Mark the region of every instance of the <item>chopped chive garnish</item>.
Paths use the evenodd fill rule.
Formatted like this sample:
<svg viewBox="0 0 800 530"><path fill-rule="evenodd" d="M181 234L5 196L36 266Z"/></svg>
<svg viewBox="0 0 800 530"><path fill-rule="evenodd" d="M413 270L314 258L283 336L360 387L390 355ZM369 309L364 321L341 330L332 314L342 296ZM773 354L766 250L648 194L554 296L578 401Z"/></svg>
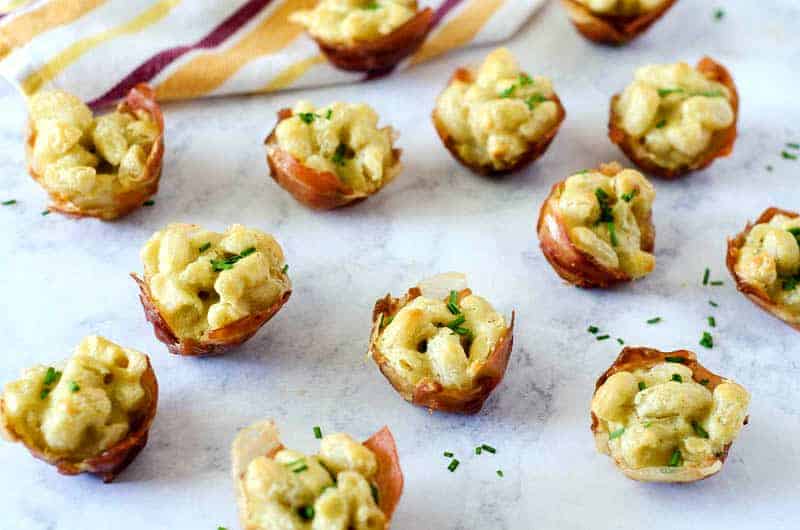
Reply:
<svg viewBox="0 0 800 530"><path fill-rule="evenodd" d="M333 111L331 110L333 109L329 109L326 111L325 118L328 120L330 120L332 116Z"/></svg>
<svg viewBox="0 0 800 530"><path fill-rule="evenodd" d="M311 124L314 120L316 116L315 115L314 113L310 112L306 112L304 113L298 113L298 116L300 120L307 124Z"/></svg>
<svg viewBox="0 0 800 530"><path fill-rule="evenodd" d="M446 327L453 329L457 327L458 327L466 321L465 316L462 314L458 315L456 318L447 324Z"/></svg>
<svg viewBox="0 0 800 530"><path fill-rule="evenodd" d="M228 530L227 528L220 526L216 529L219 530Z"/></svg>
<svg viewBox="0 0 800 530"><path fill-rule="evenodd" d="M301 458L290 462L284 465L288 468L294 473L299 473L307 470L308 468L304 458Z"/></svg>
<svg viewBox="0 0 800 530"><path fill-rule="evenodd" d="M638 387L639 391L645 390L646 388L646 384L644 381L640 381L639 383L638 381Z"/></svg>
<svg viewBox="0 0 800 530"><path fill-rule="evenodd" d="M198 250L201 253L205 252L207 250L211 247L211 243L209 242L207 242L200 246Z"/></svg>
<svg viewBox="0 0 800 530"><path fill-rule="evenodd" d="M701 379L699 382L700 385L706 386L710 383L709 379Z"/></svg>
<svg viewBox="0 0 800 530"><path fill-rule="evenodd" d="M80 387L78 383L74 381L71 381L70 384L70 389L74 394L74 392L78 392L80 389Z"/></svg>
<svg viewBox="0 0 800 530"><path fill-rule="evenodd" d="M617 340L617 341L620 345L624 345L624 340L620 338L615 339Z"/></svg>
<svg viewBox="0 0 800 530"><path fill-rule="evenodd" d="M475 453L476 455L480 455L482 453L482 449L479 445L478 447L475 447Z"/></svg>
<svg viewBox="0 0 800 530"><path fill-rule="evenodd" d="M595 337L597 338L595 339L599 341L605 340L611 337L609 336L611 335L606 334Z"/></svg>
<svg viewBox="0 0 800 530"><path fill-rule="evenodd" d="M692 421L691 424L694 431L696 435L702 438L709 438L709 433L696 421Z"/></svg>
<svg viewBox="0 0 800 530"><path fill-rule="evenodd" d="M458 294L456 290L451 290L449 296L447 306L449 310L452 314L457 315L461 312L457 304L457 298Z"/></svg>
<svg viewBox="0 0 800 530"><path fill-rule="evenodd" d="M661 317L653 317L653 318L646 320L647 324L654 324L658 323L662 320Z"/></svg>
<svg viewBox="0 0 800 530"><path fill-rule="evenodd" d="M452 459L448 466L448 470L453 473L458 466L459 466L460 462L456 459Z"/></svg>
<svg viewBox="0 0 800 530"><path fill-rule="evenodd" d="M796 160L798 159L798 155L789 152L785 150L781 152L781 156L785 159L792 160Z"/></svg>
<svg viewBox="0 0 800 530"><path fill-rule="evenodd" d="M667 122L666 119L663 119L656 123L655 127L658 129L665 127Z"/></svg>
<svg viewBox="0 0 800 530"><path fill-rule="evenodd" d="M482 444L481 447L483 450L488 452L492 454L494 454L496 453L496 449L493 447L486 444Z"/></svg>
<svg viewBox="0 0 800 530"><path fill-rule="evenodd" d="M618 244L618 242L616 234L615 225L613 221L612 221L607 223L607 224L609 235L610 242L612 246L616 247Z"/></svg>
<svg viewBox="0 0 800 530"><path fill-rule="evenodd" d="M720 280L710 281L710 285L715 286L720 286L724 284L724 282Z"/></svg>
<svg viewBox="0 0 800 530"><path fill-rule="evenodd" d="M376 505L380 505L379 498L379 492L378 487L371 483L369 483L372 497Z"/></svg>
<svg viewBox="0 0 800 530"><path fill-rule="evenodd" d="M713 307L718 307L718 303L714 302L713 300L709 300L709 305L711 305Z"/></svg>
<svg viewBox="0 0 800 530"><path fill-rule="evenodd" d="M466 328L458 326L459 327L450 328L457 334L463 336L471 334L470 330Z"/></svg>
<svg viewBox="0 0 800 530"><path fill-rule="evenodd" d="M609 438L609 440L612 440L618 438L624 434L625 429L626 428L622 427L610 433Z"/></svg>
<svg viewBox="0 0 800 530"><path fill-rule="evenodd" d="M673 381L681 383L683 382L682 376L680 374L674 373L671 378L671 381Z"/></svg>
<svg viewBox="0 0 800 530"><path fill-rule="evenodd" d="M670 95L674 93L683 93L685 89L681 88L661 88L657 90L660 97L665 97Z"/></svg>
<svg viewBox="0 0 800 530"><path fill-rule="evenodd" d="M288 264L285 264L281 270L282 274L286 275L285 274L287 273L289 266Z"/></svg>
<svg viewBox="0 0 800 530"><path fill-rule="evenodd" d="M715 9L713 14L715 21L719 21L723 19L725 15L725 11L720 8L716 8L718 9Z"/></svg>
<svg viewBox="0 0 800 530"><path fill-rule="evenodd" d="M42 400L46 399L50 392L50 389L48 388L44 388L40 393L40 399Z"/></svg>
<svg viewBox="0 0 800 530"><path fill-rule="evenodd" d="M153 206L155 203L155 201L153 200L147 200L142 203L143 206Z"/></svg>
<svg viewBox="0 0 800 530"><path fill-rule="evenodd" d="M496 472L497 476L502 477L500 478L504 477L504 474L502 470L498 469Z"/></svg>
<svg viewBox="0 0 800 530"><path fill-rule="evenodd" d="M541 103L547 101L547 98L541 94L536 93L530 96L524 101L530 110L534 110L536 106Z"/></svg>
<svg viewBox="0 0 800 530"><path fill-rule="evenodd" d="M650 421L648 421L643 424L643 425L645 428L649 428L652 424L652 422Z"/></svg>
<svg viewBox="0 0 800 530"><path fill-rule="evenodd" d="M786 278L782 280L782 289L785 291L791 291L795 289L800 281L800 277L789 277L791 278Z"/></svg>
<svg viewBox="0 0 800 530"><path fill-rule="evenodd" d="M599 328L595 326L591 325L593 326L589 326L587 330L589 333L596 334L599 330Z"/></svg>
<svg viewBox="0 0 800 530"><path fill-rule="evenodd" d="M699 344L707 348L713 348L713 339L712 335L708 332L703 332L702 338L700 339Z"/></svg>
<svg viewBox="0 0 800 530"><path fill-rule="evenodd" d="M682 462L682 456L680 450L676 449L672 454L668 463L668 467L677 467L681 466Z"/></svg>
<svg viewBox="0 0 800 530"><path fill-rule="evenodd" d="M711 316L707 317L708 323L710 327L716 327L716 323L715 318L716 317Z"/></svg>
<svg viewBox="0 0 800 530"><path fill-rule="evenodd" d="M631 191L623 194L621 197L625 202L630 202L638 193L638 189L635 189Z"/></svg>
<svg viewBox="0 0 800 530"><path fill-rule="evenodd" d="M5 206L17 204L17 200L15 199L12 199L1 202L4 207Z"/></svg>
<svg viewBox="0 0 800 530"><path fill-rule="evenodd" d="M598 222L613 222L614 220L613 213L610 204L610 198L604 190L600 188L596 188L595 195L597 199L600 206L601 212L600 219L599 217Z"/></svg>
<svg viewBox="0 0 800 530"><path fill-rule="evenodd" d="M306 520L311 520L314 518L315 512L314 508L311 506L305 506L298 509L298 515L302 518Z"/></svg>
<svg viewBox="0 0 800 530"><path fill-rule="evenodd" d="M322 437L322 432L320 427L318 426L314 426L313 429L314 435L316 439L321 439Z"/></svg>
<svg viewBox="0 0 800 530"><path fill-rule="evenodd" d="M702 283L704 284L702 285L707 285L709 280L710 273L710 269L708 268L706 268L704 274Z"/></svg>
<svg viewBox="0 0 800 530"><path fill-rule="evenodd" d="M500 92L499 97L502 98L508 98L515 94L516 89L516 85L512 85Z"/></svg>
<svg viewBox="0 0 800 530"><path fill-rule="evenodd" d="M792 142L787 142L786 145L789 148L797 150L800 150L800 143Z"/></svg>
<svg viewBox="0 0 800 530"><path fill-rule="evenodd" d="M50 214L52 212L49 210L43 210L41 213L42 216L46 216Z"/></svg>
<svg viewBox="0 0 800 530"><path fill-rule="evenodd" d="M454 456L454 453L453 453L449 451L445 451L443 454L444 457L451 458Z"/></svg>
<svg viewBox="0 0 800 530"><path fill-rule="evenodd" d="M214 259L210 260L213 272L220 272L220 271L232 269L235 263L236 263L245 257L250 255L257 251L254 247L249 247L237 255L222 259Z"/></svg>
<svg viewBox="0 0 800 530"><path fill-rule="evenodd" d="M519 76L519 82L520 86L525 86L530 85L534 83L533 79L527 74L522 72Z"/></svg>
<svg viewBox="0 0 800 530"><path fill-rule="evenodd" d="M665 359L667 362L685 364L687 361L687 359L683 357L679 356L666 356Z"/></svg>
<svg viewBox="0 0 800 530"><path fill-rule="evenodd" d="M44 385L48 386L52 384L60 376L60 372L56 370L56 369L52 367L48 367L43 383Z"/></svg>
<svg viewBox="0 0 800 530"><path fill-rule="evenodd" d="M345 156L347 152L347 147L344 143L340 143L337 147L331 159L334 163L340 166L346 165Z"/></svg>

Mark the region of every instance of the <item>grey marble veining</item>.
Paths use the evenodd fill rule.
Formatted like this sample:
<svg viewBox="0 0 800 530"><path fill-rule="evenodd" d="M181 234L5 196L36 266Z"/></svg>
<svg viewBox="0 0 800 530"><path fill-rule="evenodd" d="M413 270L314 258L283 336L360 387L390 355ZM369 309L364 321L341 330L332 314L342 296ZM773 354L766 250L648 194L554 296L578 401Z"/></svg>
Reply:
<svg viewBox="0 0 800 530"><path fill-rule="evenodd" d="M755 308L736 292L724 268L725 239L771 204L800 209L799 162L780 158L784 142L800 140L796 65L800 64L799 7L795 0L724 2L726 17L716 22L707 2L683 0L642 39L621 50L590 45L573 31L557 2L549 4L509 45L529 71L551 76L567 110L567 120L546 156L522 173L498 181L472 175L457 165L440 145L427 114L454 67L479 60L487 49L458 53L388 79L367 84L271 95L166 105L167 144L161 188L154 205L113 223L41 215L46 196L26 174L21 134L25 117L22 99L6 84L0 84L0 199L16 198L19 204L0 208L3 314L0 325L5 351L0 367L0 381L13 380L24 366L64 358L85 334L96 333L150 354L161 386L159 410L147 448L114 485L88 477L64 477L29 456L20 445L0 443L0 528L7 530L237 528L227 449L237 429L259 418L274 417L288 445L313 451L312 425L365 437L389 423L398 442L407 485L392 528L400 530L447 529L720 528L800 528L797 498L800 469L800 352L797 332ZM608 291L581 291L562 284L541 256L534 228L538 208L553 183L575 170L624 157L606 138L607 99L628 82L636 65L698 58L708 53L732 69L741 93L740 135L733 155L682 181L656 181L657 269L644 281ZM704 482L683 486L638 484L623 477L606 457L596 453L589 429L588 405L595 380L620 351L615 340L598 342L585 330L591 323L631 344L694 349L708 368L743 383L753 394L749 424L735 444L722 473ZM286 307L247 345L226 357L196 360L170 356L145 322L129 272L140 270L138 250L152 232L172 221L196 222L218 230L235 221L273 232L286 250L295 291ZM506 378L477 417L430 414L403 402L365 356L373 301L387 292L398 293L432 273L451 270L468 272L474 287L505 313L517 310L515 346ZM401 134L405 170L394 183L365 203L325 214L304 209L268 178L261 141L274 124L275 111L301 97L321 103L336 99L369 101ZM700 348L698 341L710 314L717 318L714 349ZM454 451L463 463L454 474L447 471L443 450ZM726 283L719 288L700 285L704 267ZM485 442L497 447L497 455L472 455L473 446ZM656 326L644 322L655 315L664 320Z"/></svg>

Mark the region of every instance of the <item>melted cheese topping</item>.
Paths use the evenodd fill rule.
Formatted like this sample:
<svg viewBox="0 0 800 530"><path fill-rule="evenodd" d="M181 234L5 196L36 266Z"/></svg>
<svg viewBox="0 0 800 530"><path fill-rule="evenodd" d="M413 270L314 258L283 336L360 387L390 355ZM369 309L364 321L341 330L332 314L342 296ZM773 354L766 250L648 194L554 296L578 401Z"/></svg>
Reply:
<svg viewBox="0 0 800 530"><path fill-rule="evenodd" d="M611 178L595 170L577 174L566 179L558 200L558 209L565 224L569 237L573 244L596 259L599 263L608 268L621 270L634 278L645 276L655 268L655 256L641 249L644 231L648 229L655 192L651 183L639 172L631 169L624 169Z"/></svg>
<svg viewBox="0 0 800 530"><path fill-rule="evenodd" d="M620 125L634 140L644 153L660 166L670 168L692 163L709 148L714 133L732 126L736 118L731 102L732 96L728 88L720 83L709 80L701 73L684 62L667 65L651 65L639 68L636 72L634 82L626 88L616 102L614 108Z"/></svg>
<svg viewBox="0 0 800 530"><path fill-rule="evenodd" d="M78 345L73 356L61 367L36 366L25 371L20 379L6 385L3 392L3 420L25 444L42 450L47 454L78 460L95 456L124 438L129 431L132 419L149 405L146 392L141 384L141 378L147 368L147 357L137 351L126 349L99 336L89 336Z"/></svg>
<svg viewBox="0 0 800 530"><path fill-rule="evenodd" d="M282 248L271 235L239 225L233 225L224 233L210 232L195 225L173 224L154 234L141 250L147 284L161 315L178 337L199 339L208 331L220 328L268 308L278 301L291 286L289 279L283 270L285 262Z"/></svg>
<svg viewBox="0 0 800 530"><path fill-rule="evenodd" d="M447 388L462 389L470 387L476 375L506 331L507 325L502 315L496 312L486 299L469 294L460 301L460 315L454 315L449 309L446 301L420 296L414 299L400 310L382 332L378 340L378 347L391 366L408 381L414 385L426 378L434 379ZM455 325L461 314L464 321Z"/></svg>
<svg viewBox="0 0 800 530"><path fill-rule="evenodd" d="M275 132L279 147L287 151L302 164L321 172L329 172L335 175L345 184L358 192L372 193L390 181L394 176L396 158L393 152L394 133L391 127L378 128L378 114L366 104L335 103L316 110L310 102L300 100L293 109L293 116L280 122Z"/></svg>
<svg viewBox="0 0 800 530"><path fill-rule="evenodd" d="M371 41L391 33L411 19L417 12L417 0L320 0L314 9L295 11L290 17L290 21L303 25L311 35L328 43L352 45L357 45L359 41Z"/></svg>
<svg viewBox="0 0 800 530"><path fill-rule="evenodd" d="M272 458L261 456L249 463L244 478L244 488L247 498L247 530L384 530L387 519L378 506L373 490L377 491L374 480L378 468L377 459L371 451L345 434L334 434L323 437L318 455L308 456L296 451L282 449Z"/></svg>
<svg viewBox="0 0 800 530"><path fill-rule="evenodd" d="M554 94L550 80L540 76L531 77L521 71L510 51L504 48L499 48L488 55L479 69L472 74L473 82L454 79L437 100L435 112L441 123L454 141L461 158L471 163L482 165L489 164L498 171L511 166L530 150L531 146L539 140L558 123L558 108L555 102L549 100Z"/></svg>
<svg viewBox="0 0 800 530"><path fill-rule="evenodd" d="M607 379L594 395L591 409L600 422L599 429L610 436L606 447L600 447L629 468L636 469L651 467L703 466L723 452L726 446L735 439L743 425L750 399L747 391L735 382L726 381L718 385L713 392L692 379L692 370L683 364L667 362L646 369L618 372Z"/></svg>
<svg viewBox="0 0 800 530"><path fill-rule="evenodd" d="M736 273L747 282L767 292L773 301L783 306L793 315L800 318L800 217L793 218L783 215L776 215L767 223L758 224L752 227L739 254L735 269Z"/></svg>
<svg viewBox="0 0 800 530"><path fill-rule="evenodd" d="M30 118L35 136L32 165L35 171L43 177L43 184L47 190L59 194L83 209L114 205L114 196L140 187L151 146L160 133L156 123L146 111L138 110L134 113L120 110L95 118L89 108L75 96L62 91L45 91L35 94L29 101Z"/></svg>
<svg viewBox="0 0 800 530"><path fill-rule="evenodd" d="M656 9L663 5L668 0L575 0L582 4L593 12L606 15L631 16L647 13Z"/></svg>

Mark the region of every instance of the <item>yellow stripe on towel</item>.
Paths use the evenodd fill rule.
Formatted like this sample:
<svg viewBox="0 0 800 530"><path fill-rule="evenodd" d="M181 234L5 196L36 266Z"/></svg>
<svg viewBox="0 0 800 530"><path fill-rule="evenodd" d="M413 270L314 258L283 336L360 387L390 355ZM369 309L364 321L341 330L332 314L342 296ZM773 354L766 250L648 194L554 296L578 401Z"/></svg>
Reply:
<svg viewBox="0 0 800 530"><path fill-rule="evenodd" d="M468 44L477 34L500 7L504 4L506 0L470 0L469 4L464 7L439 30L429 37L420 49L411 59L411 64L417 64L431 59L452 49Z"/></svg>
<svg viewBox="0 0 800 530"><path fill-rule="evenodd" d="M204 52L185 63L155 88L157 96L160 100L195 98L206 95L222 85L242 67L257 57L276 52L285 47L303 32L302 26L288 22L288 18L294 11L313 7L317 0L287 0L238 42L226 50Z"/></svg>
<svg viewBox="0 0 800 530"><path fill-rule="evenodd" d="M161 0L134 18L123 24L77 41L57 55L38 70L29 75L22 83L22 90L29 95L34 93L46 83L50 81L71 64L78 60L84 54L103 43L120 36L138 32L159 21L168 15L173 8L180 4L181 0Z"/></svg>
<svg viewBox="0 0 800 530"><path fill-rule="evenodd" d="M272 80L263 87L257 90L257 92L271 92L285 89L293 85L299 79L307 73L310 69L319 64L325 63L326 59L321 55L318 55L299 61L289 66L276 75Z"/></svg>

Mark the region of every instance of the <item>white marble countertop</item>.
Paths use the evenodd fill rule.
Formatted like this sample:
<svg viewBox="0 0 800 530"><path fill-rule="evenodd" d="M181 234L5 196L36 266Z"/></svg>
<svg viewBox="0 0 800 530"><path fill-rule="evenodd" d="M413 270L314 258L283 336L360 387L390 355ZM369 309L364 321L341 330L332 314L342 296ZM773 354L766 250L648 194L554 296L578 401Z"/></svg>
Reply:
<svg viewBox="0 0 800 530"><path fill-rule="evenodd" d="M0 382L10 381L27 365L64 358L86 334L97 333L151 355L161 388L159 410L147 448L117 481L109 486L92 477L63 477L15 444L0 443L0 528L19 530L237 528L227 451L238 428L263 417L275 418L289 446L313 450L313 425L366 437L386 422L397 437L406 483L393 529L420 529L739 528L800 528L800 404L800 351L797 332L755 308L736 292L724 268L725 239L771 204L800 208L799 162L780 158L785 142L800 141L800 108L796 100L800 7L795 0L725 2L726 17L715 22L712 3L684 0L643 38L622 50L593 46L574 33L558 3L551 3L509 45L527 69L552 77L567 109L568 118L546 156L525 172L497 181L476 176L459 167L442 147L427 116L434 99L455 66L478 60L487 50L465 51L376 83L319 90L168 105L164 171L156 204L114 223L41 215L46 194L26 175L21 133L25 117L22 98L0 81L0 200L16 199L18 204L0 208L3 310L0 333L4 340ZM608 97L628 82L636 65L685 59L694 62L706 52L731 68L741 92L740 134L733 156L679 182L656 181L657 269L643 281L610 291L580 291L561 282L543 259L534 230L536 213L551 185L577 169L624 157L605 137ZM623 477L608 458L596 453L590 432L588 407L595 380L620 351L615 340L599 342L585 330L591 323L631 344L695 350L709 369L743 383L753 394L749 423L735 444L722 473L704 482L682 486L638 484ZM196 222L218 230L235 221L273 232L285 248L295 291L289 303L255 338L229 356L196 361L169 355L144 318L129 272L139 270L138 250L151 233L171 221ZM506 378L477 417L432 414L403 402L365 355L373 301L390 290L396 294L432 273L451 270L467 272L477 290L507 314L517 310L515 346ZM321 103L335 99L368 101L400 131L406 171L378 195L352 208L322 214L302 208L267 176L261 141L273 124L275 111L301 97ZM717 318L712 351L697 345L710 314ZM497 455L472 455L472 447L486 441L497 448ZM454 451L462 462L455 473L448 472L444 450ZM705 266L724 286L701 286ZM654 315L664 318L657 326L644 323Z"/></svg>

